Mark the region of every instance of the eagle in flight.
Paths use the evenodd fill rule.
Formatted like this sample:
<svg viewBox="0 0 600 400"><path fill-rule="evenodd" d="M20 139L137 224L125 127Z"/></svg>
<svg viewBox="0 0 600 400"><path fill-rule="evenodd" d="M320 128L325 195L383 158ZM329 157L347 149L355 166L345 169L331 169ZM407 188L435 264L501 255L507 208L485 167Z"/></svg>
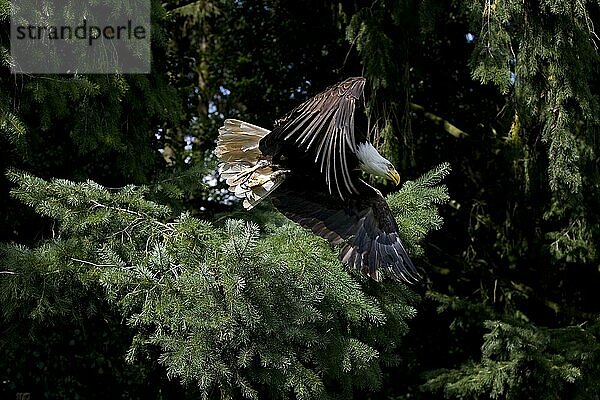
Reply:
<svg viewBox="0 0 600 400"><path fill-rule="evenodd" d="M361 171L392 180L396 185L400 183L400 177L391 162L384 158L361 132L355 131L355 105L363 94L365 78L353 77L329 88L301 104L277 121L271 131L243 121L228 118L220 129L215 153L219 159L219 173L235 196L243 199L243 206L250 210L269 195L275 207L287 217L333 244L342 246L339 255L341 261L378 281L382 279L383 271L393 279L413 283L421 278L407 254L399 236L397 223L380 191L374 188L361 179Z"/></svg>

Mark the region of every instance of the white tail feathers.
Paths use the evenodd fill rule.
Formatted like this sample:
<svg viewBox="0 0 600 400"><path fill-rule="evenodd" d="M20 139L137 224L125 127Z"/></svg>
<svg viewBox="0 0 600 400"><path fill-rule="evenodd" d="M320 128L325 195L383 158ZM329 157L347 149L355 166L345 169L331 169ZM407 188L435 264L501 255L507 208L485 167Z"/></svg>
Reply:
<svg viewBox="0 0 600 400"><path fill-rule="evenodd" d="M229 186L229 190L237 197L244 199L243 206L247 209L251 209L266 197L284 181L286 171L278 170L259 150L259 141L271 131L239 120L228 119L220 129L215 153L220 160L219 167L219 173Z"/></svg>
<svg viewBox="0 0 600 400"><path fill-rule="evenodd" d="M260 140L271 131L242 121L231 119L226 119L224 125L219 130L219 136L215 153L223 162L259 160L261 154L258 145Z"/></svg>

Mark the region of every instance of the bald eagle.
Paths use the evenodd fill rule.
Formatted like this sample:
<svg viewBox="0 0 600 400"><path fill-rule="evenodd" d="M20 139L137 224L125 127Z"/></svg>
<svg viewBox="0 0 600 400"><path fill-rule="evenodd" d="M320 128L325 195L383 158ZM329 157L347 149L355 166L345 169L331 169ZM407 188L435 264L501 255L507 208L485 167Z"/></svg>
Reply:
<svg viewBox="0 0 600 400"><path fill-rule="evenodd" d="M397 224L381 192L361 179L361 171L393 181L397 186L401 179L391 162L384 158L366 138L355 130L355 105L362 95L365 84L365 78L354 77L332 86L301 104L276 122L271 131L249 123L229 118L220 129L215 153L220 160L219 173L229 186L229 190L242 199L244 208L251 209L269 195L275 207L287 217L335 245L341 245L339 256L341 261L378 281L382 279L383 271L396 280L415 282L420 276L409 258L399 237Z"/></svg>

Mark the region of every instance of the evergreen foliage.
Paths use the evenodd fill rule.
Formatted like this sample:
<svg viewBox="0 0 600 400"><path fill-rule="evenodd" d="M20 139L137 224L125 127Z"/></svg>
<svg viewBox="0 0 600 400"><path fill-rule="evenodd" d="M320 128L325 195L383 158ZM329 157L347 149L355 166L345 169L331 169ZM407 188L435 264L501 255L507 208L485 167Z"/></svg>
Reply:
<svg viewBox="0 0 600 400"><path fill-rule="evenodd" d="M598 280L598 196L597 135L599 123L598 71L598 37L594 28L600 14L597 1L566 2L547 0L529 2L484 0L457 2L451 8L418 1L378 1L354 14L347 32L349 41L355 44L377 94L372 111L390 110L383 125L405 126L408 131L383 130L384 143L410 137L410 131L428 126L419 120L421 116L437 123L441 109L478 134L476 145L471 139L444 150L439 139L420 139L414 144L431 156L433 147L444 157L450 157L463 166L457 168L466 178L461 190L452 191L456 198L453 216L466 222L452 228L447 234L465 228L467 237L441 245L441 254L429 260L438 280L449 273L451 278L432 285L427 296L440 306L437 312L450 318L447 347L448 360L434 363L418 359L427 381L415 394L427 397L434 394L448 398L597 398L597 368L597 309L592 281ZM456 77L468 72L474 80L497 87L500 99ZM421 333L431 327L426 323L413 341L418 344L440 342L433 333L428 342ZM447 102L451 96L476 117L472 120ZM407 78L397 70L403 61L416 71ZM469 70L454 61L458 51L464 51L463 64L469 58ZM416 103L421 98L431 102L434 114ZM449 81L455 81L456 94L442 91ZM408 22L395 17L397 11L414 19ZM435 60L433 69L422 63L417 53L423 53L426 64ZM490 109L489 114L480 107L481 98ZM431 371L427 364L447 367ZM375 31L386 40L372 40ZM484 345L478 348L477 334Z"/></svg>
<svg viewBox="0 0 600 400"><path fill-rule="evenodd" d="M442 390L447 398L492 398L520 399L529 398L558 399L570 398L581 399L596 399L600 388L596 379L600 354L598 322L588 327L581 326L552 329L523 326L497 321L486 321L485 326L489 332L484 335L484 340L481 350L482 355L480 363L468 362L457 369L437 371L431 374L431 379L423 386L428 391Z"/></svg>
<svg viewBox="0 0 600 400"><path fill-rule="evenodd" d="M60 168L59 159L70 159L78 167L73 172L78 179L85 179L87 173L91 172L103 177L109 184L117 184L126 179L141 181L147 180L148 172L156 168L158 158L154 146L154 137L147 133L163 124L177 122L180 115L179 101L174 90L169 86L163 66L155 61L151 75L76 75L72 76L54 75L49 76L11 75L7 72L12 61L4 58L0 80L0 134L19 149L18 157L12 154L10 166L24 167L48 176ZM154 59L160 59L160 54L165 52L164 27L166 16L160 13L161 7L154 4L152 8L152 44L155 50ZM0 40L0 54L8 56L8 25L10 18L10 2L2 2L0 6L0 23L3 29L3 34ZM57 3L54 11L67 14L74 11ZM48 148L47 140L61 142L61 146ZM121 2L113 2L121 7ZM106 173L107 168L114 173Z"/></svg>
<svg viewBox="0 0 600 400"><path fill-rule="evenodd" d="M334 395L352 396L354 388L373 390L381 386L381 365L397 362L394 352L408 328L407 322L415 313L416 294L405 286L391 282L380 285L350 275L337 260L337 251L321 239L289 222L267 226L265 236L256 223L228 219L221 227L183 213L172 222L164 222L169 208L145 199L147 188L131 186L113 192L91 181L78 184L65 180L46 181L24 173L10 172L10 179L18 185L13 191L14 196L40 213L59 222L55 238L34 249L8 246L4 248L3 269L8 275L0 290L7 304L28 303L35 319L71 310L88 286L98 283L102 285L110 302L121 311L135 334L127 358L133 362L152 345L161 349L159 360L166 368L169 376L178 377L185 383L197 385L205 398L216 391L224 398L258 398L262 392L278 397L321 398ZM440 228L435 206L447 200L447 191L439 183L449 171L449 165L441 165L416 181L406 183L403 189L388 198L402 225L414 232L404 238L414 248L430 229ZM45 281L43 292L30 292L25 299L15 293L30 280L38 280L50 273L54 276ZM72 288L76 293L63 293L61 286Z"/></svg>
<svg viewBox="0 0 600 400"><path fill-rule="evenodd" d="M510 94L514 104L513 127L510 140L522 140L524 157L527 161L524 165L524 178L528 181L543 168L547 168L547 184L552 194L552 199L544 218L567 227L547 234L552 241L553 251L558 258L586 262L592 259L581 253L582 242L588 243L597 232L592 232L597 221L586 214L580 205L586 195L596 196L597 188L588 180L586 166L597 157L597 144L595 140L600 124L600 103L597 95L590 89L597 83L599 39L594 29L593 16L597 11L592 1L565 2L553 0L546 0L532 3L485 1L465 3L464 10L479 35L471 60L474 78L484 83L494 83L504 93Z"/></svg>
<svg viewBox="0 0 600 400"><path fill-rule="evenodd" d="M9 175L0 174L0 303L2 314L0 345L0 398L31 391L33 398L281 398L362 397L408 399L485 398L597 399L600 392L598 302L600 219L598 149L600 82L597 27L600 20L600 2L589 0L488 0L440 2L426 0L312 1L242 0L152 1L152 75L29 76L9 74L9 1L0 0L0 169ZM426 278L412 289L389 282L377 285L343 269L336 258L336 249L286 220L265 203L251 213L243 212L214 176L214 140L225 116L239 118L265 127L306 98L344 77L365 75L369 83L365 100L372 139L407 180L399 191L378 182L392 208L411 256Z"/></svg>

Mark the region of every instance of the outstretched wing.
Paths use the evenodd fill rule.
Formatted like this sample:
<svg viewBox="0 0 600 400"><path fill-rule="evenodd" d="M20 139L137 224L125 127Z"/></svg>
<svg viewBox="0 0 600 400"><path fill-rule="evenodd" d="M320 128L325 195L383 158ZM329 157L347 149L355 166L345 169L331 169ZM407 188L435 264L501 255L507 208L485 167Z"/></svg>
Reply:
<svg viewBox="0 0 600 400"><path fill-rule="evenodd" d="M356 184L361 192L360 196L353 196L344 200L334 197L322 191L309 191L299 190L300 186L293 179L282 184L278 190L272 195L273 203L282 213L295 222L336 245L343 245L339 255L341 261L376 280L381 280L383 269L394 279L414 283L419 279L420 275L409 258L399 237L397 224L385 200L380 193L361 181Z"/></svg>
<svg viewBox="0 0 600 400"><path fill-rule="evenodd" d="M325 177L326 183L330 193L337 192L342 199L345 194L358 193L349 168L349 157L353 157L356 150L356 143L354 129L354 120L355 104L364 91L365 79L361 77L355 77L346 80L330 88L308 100L277 121L275 126L271 133L261 140L260 149L265 153L269 153L269 149L280 148L278 142L285 141L292 142L300 149L312 155L321 172Z"/></svg>

